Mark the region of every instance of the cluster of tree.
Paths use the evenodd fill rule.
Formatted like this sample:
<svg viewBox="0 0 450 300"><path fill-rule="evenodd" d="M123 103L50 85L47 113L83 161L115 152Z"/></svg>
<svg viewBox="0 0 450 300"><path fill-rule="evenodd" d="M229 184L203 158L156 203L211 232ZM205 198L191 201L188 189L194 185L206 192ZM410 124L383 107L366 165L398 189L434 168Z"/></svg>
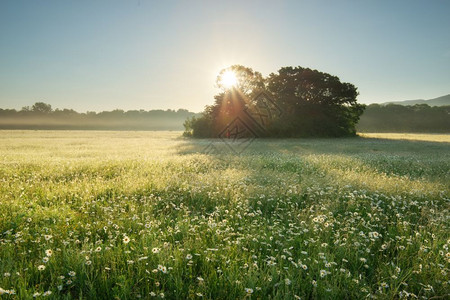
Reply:
<svg viewBox="0 0 450 300"><path fill-rule="evenodd" d="M355 127L364 109L364 105L357 103L357 89L353 84L341 82L338 77L315 70L301 67L284 67L265 78L259 73L250 68L239 65L235 65L221 71L216 80L217 86L221 91L216 95L214 104L206 107L203 113L190 119L185 122L185 135L196 137L219 137L228 124L237 118L241 120L245 117L242 111L258 116L264 115L264 127L257 136L276 137L336 136L348 136L357 134ZM225 85L223 75L231 72L236 76L236 84L231 88ZM258 103L261 92L270 97L271 103ZM250 121L243 121L250 130L254 128ZM265 112L255 111L265 106L267 108Z"/></svg>
<svg viewBox="0 0 450 300"><path fill-rule="evenodd" d="M431 107L426 104L418 104L411 106L406 106L394 104L383 105L375 104L370 104L366 109L357 126L358 131L363 132L397 132L450 133L450 106Z"/></svg>
<svg viewBox="0 0 450 300"><path fill-rule="evenodd" d="M78 113L72 109L52 109L51 105L41 102L37 102L31 107L27 106L18 111L13 109L0 109L0 129L56 129L99 130L182 130L184 121L196 114L185 109L173 110L134 110L124 111L119 109L111 111Z"/></svg>

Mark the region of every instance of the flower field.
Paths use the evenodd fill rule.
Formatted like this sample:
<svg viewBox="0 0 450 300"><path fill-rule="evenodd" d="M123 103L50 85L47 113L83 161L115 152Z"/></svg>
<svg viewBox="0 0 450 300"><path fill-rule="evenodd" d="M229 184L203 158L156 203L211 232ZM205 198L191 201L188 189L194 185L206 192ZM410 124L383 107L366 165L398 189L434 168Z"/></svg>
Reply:
<svg viewBox="0 0 450 300"><path fill-rule="evenodd" d="M210 141L185 139L177 132L23 131L0 131L0 299L140 299L364 299L444 299L450 297L450 217L450 135L402 135L401 139L381 135L342 139L312 139L256 140L239 156L223 150L221 154L203 153Z"/></svg>

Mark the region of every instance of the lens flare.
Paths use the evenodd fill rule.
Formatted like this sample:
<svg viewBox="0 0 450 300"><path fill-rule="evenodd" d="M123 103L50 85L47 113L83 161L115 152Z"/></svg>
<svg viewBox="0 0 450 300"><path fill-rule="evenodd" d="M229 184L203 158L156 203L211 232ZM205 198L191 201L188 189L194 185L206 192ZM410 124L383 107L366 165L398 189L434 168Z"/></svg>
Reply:
<svg viewBox="0 0 450 300"><path fill-rule="evenodd" d="M222 74L220 82L225 88L230 88L236 86L238 82L236 75L233 71L229 70Z"/></svg>

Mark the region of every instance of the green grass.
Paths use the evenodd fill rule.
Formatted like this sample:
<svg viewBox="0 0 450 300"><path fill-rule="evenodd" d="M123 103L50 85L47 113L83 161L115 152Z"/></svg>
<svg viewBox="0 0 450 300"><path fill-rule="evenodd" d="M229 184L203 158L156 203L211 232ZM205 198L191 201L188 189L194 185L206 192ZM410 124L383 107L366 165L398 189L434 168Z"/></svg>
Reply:
<svg viewBox="0 0 450 300"><path fill-rule="evenodd" d="M344 139L256 140L240 155L225 154L215 155L201 153L210 141L182 139L180 132L0 131L0 285L2 298L31 299L35 293L52 292L47 298L64 299L133 299L138 298L201 299L312 299L360 299L370 296L382 299L413 297L449 297L449 252L450 136L408 135L407 140L381 135Z"/></svg>

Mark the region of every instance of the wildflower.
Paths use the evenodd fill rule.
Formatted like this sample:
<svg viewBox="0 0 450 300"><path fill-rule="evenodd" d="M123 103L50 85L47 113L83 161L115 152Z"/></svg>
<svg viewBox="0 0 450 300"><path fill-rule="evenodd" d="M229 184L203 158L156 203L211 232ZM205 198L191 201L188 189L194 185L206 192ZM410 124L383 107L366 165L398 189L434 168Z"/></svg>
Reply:
<svg viewBox="0 0 450 300"><path fill-rule="evenodd" d="M268 262L267 260L267 265L270 266L276 265L276 263L274 261L270 260Z"/></svg>
<svg viewBox="0 0 450 300"><path fill-rule="evenodd" d="M52 237L52 235L44 235L45 240L49 241Z"/></svg>
<svg viewBox="0 0 450 300"><path fill-rule="evenodd" d="M47 263L49 260L49 258L47 257L45 257L41 260L45 263Z"/></svg>
<svg viewBox="0 0 450 300"><path fill-rule="evenodd" d="M48 296L52 294L52 291L49 290L45 292L44 291L43 296Z"/></svg>
<svg viewBox="0 0 450 300"><path fill-rule="evenodd" d="M152 249L152 253L156 254L160 252L160 248L156 248L156 247Z"/></svg>
<svg viewBox="0 0 450 300"><path fill-rule="evenodd" d="M322 278L326 276L327 274L328 273L324 270L320 270L320 277Z"/></svg>
<svg viewBox="0 0 450 300"><path fill-rule="evenodd" d="M96 252L100 252L102 249L100 246L96 248L95 251Z"/></svg>
<svg viewBox="0 0 450 300"><path fill-rule="evenodd" d="M168 272L167 271L167 268L165 266L159 265L158 266L158 270L164 273Z"/></svg>
<svg viewBox="0 0 450 300"><path fill-rule="evenodd" d="M45 270L45 266L44 265L40 265L37 267L39 271L41 271Z"/></svg>
<svg viewBox="0 0 450 300"><path fill-rule="evenodd" d="M91 265L92 263L92 261L88 260L84 263L87 265Z"/></svg>
<svg viewBox="0 0 450 300"><path fill-rule="evenodd" d="M245 288L245 292L248 294L252 294L253 293L253 289L249 288Z"/></svg>
<svg viewBox="0 0 450 300"><path fill-rule="evenodd" d="M69 276L74 277L76 274L76 272L72 271L71 270L68 274Z"/></svg>
<svg viewBox="0 0 450 300"><path fill-rule="evenodd" d="M383 282L382 284L381 282L381 287L386 288L390 287L389 286L387 283Z"/></svg>
<svg viewBox="0 0 450 300"><path fill-rule="evenodd" d="M51 249L49 249L45 251L47 257L48 257L52 256L53 252Z"/></svg>
<svg viewBox="0 0 450 300"><path fill-rule="evenodd" d="M307 270L308 269L307 265L302 264L301 267L303 270Z"/></svg>
<svg viewBox="0 0 450 300"><path fill-rule="evenodd" d="M192 255L191 254L187 254L186 257L187 260L191 260L192 259Z"/></svg>
<svg viewBox="0 0 450 300"><path fill-rule="evenodd" d="M290 285L291 284L291 280L287 278L285 278L285 283L286 285Z"/></svg>
<svg viewBox="0 0 450 300"><path fill-rule="evenodd" d="M123 241L123 243L128 244L130 242L130 238L128 236L124 236Z"/></svg>
<svg viewBox="0 0 450 300"><path fill-rule="evenodd" d="M199 292L198 292L195 294L199 297L203 297L203 294Z"/></svg>
<svg viewBox="0 0 450 300"><path fill-rule="evenodd" d="M33 298L39 297L41 294L42 293L36 292L33 294ZM0 294L1 296L1 292Z"/></svg>
<svg viewBox="0 0 450 300"><path fill-rule="evenodd" d="M317 283L316 280L312 280L312 285L315 287L317 287Z"/></svg>

